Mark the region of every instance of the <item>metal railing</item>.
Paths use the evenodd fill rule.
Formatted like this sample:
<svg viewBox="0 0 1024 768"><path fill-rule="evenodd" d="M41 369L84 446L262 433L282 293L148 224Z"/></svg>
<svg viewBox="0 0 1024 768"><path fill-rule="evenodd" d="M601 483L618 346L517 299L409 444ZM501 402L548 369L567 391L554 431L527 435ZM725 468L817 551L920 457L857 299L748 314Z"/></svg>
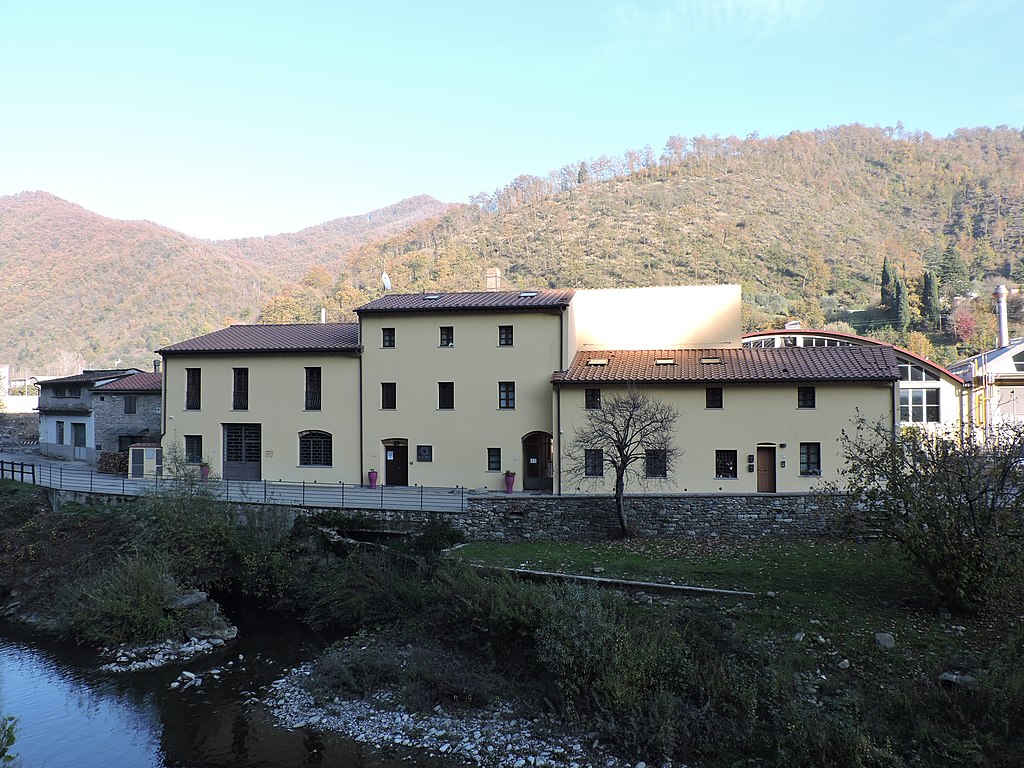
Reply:
<svg viewBox="0 0 1024 768"><path fill-rule="evenodd" d="M0 461L0 479L12 479L54 489L123 496L140 496L171 488L183 482L201 483L215 496L226 501L294 506L331 508L415 510L456 512L466 510L466 489L462 487L390 486L379 485L375 488L360 484L274 481L248 481L190 478L186 481L167 477L151 477L137 478L96 472L92 470L55 465Z"/></svg>

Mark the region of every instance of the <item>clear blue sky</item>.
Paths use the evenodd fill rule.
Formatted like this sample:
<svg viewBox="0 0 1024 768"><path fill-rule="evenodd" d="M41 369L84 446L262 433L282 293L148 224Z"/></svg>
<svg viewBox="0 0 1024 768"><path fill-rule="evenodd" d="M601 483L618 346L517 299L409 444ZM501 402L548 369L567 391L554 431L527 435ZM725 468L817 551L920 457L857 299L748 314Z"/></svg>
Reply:
<svg viewBox="0 0 1024 768"><path fill-rule="evenodd" d="M503 186L520 173L542 174L580 159L650 146L660 151L671 134L774 135L853 122L921 129L943 137L959 127L1024 125L1024 2L1009 0L524 0L504 3L371 0L361 2L73 1L26 2L0 0L0 195L40 188L114 219L148 219L194 236L217 238L280 233L371 210L423 192L452 203Z"/></svg>

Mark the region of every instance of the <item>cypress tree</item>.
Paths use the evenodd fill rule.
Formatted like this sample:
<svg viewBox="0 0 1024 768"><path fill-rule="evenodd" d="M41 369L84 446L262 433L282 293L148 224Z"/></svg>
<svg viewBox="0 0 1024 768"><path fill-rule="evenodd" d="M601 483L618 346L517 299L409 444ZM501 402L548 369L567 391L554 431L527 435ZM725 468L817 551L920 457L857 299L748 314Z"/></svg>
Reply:
<svg viewBox="0 0 1024 768"><path fill-rule="evenodd" d="M921 308L924 318L928 324L934 327L938 324L940 313L939 284L937 276L932 271L928 270L924 273L921 297Z"/></svg>
<svg viewBox="0 0 1024 768"><path fill-rule="evenodd" d="M889 261L888 256L884 256L881 278L881 304L891 310L894 309L894 301L895 297L894 288L894 283L895 277Z"/></svg>
<svg viewBox="0 0 1024 768"><path fill-rule="evenodd" d="M894 302L896 313L896 328L903 332L908 330L910 323L910 311L909 290L905 281L901 278L896 278L894 282L895 287L894 294Z"/></svg>

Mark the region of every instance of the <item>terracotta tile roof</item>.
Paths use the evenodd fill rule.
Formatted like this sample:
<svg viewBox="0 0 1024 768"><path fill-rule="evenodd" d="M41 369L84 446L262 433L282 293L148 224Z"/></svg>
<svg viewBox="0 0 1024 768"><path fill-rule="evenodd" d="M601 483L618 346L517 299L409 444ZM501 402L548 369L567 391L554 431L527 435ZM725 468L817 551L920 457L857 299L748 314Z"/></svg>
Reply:
<svg viewBox="0 0 1024 768"><path fill-rule="evenodd" d="M899 376L897 361L891 347L850 347L782 348L778 349L746 348L679 350L608 351L577 352L568 371L556 372L551 380L556 383L583 384L593 382L618 383L789 382L820 381L896 381ZM600 360L608 361L603 364L591 363Z"/></svg>
<svg viewBox="0 0 1024 768"><path fill-rule="evenodd" d="M567 307L575 292L570 289L554 290L439 293L402 294L389 294L355 309L358 314L420 313L446 311L515 311L548 310L556 308Z"/></svg>
<svg viewBox="0 0 1024 768"><path fill-rule="evenodd" d="M117 380L96 387L94 391L107 392L160 392L162 388L162 374L148 372L133 374Z"/></svg>
<svg viewBox="0 0 1024 768"><path fill-rule="evenodd" d="M129 369L102 369L92 370L86 369L82 373L65 377L49 379L38 382L39 386L46 386L68 384L91 384L109 379L123 377L142 372L136 368Z"/></svg>
<svg viewBox="0 0 1024 768"><path fill-rule="evenodd" d="M359 348L359 334L358 323L327 323L323 324L235 325L204 335L156 350L161 355L176 354L263 353L286 352L356 352Z"/></svg>

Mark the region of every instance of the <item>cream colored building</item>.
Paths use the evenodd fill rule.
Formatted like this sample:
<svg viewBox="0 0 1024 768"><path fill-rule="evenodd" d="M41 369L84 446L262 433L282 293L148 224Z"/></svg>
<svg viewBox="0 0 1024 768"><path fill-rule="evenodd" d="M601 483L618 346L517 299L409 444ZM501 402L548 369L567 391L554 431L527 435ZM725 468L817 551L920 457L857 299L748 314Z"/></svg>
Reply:
<svg viewBox="0 0 1024 768"><path fill-rule="evenodd" d="M234 480L300 480L331 483L359 481L359 364L358 327L354 324L246 325L233 326L158 350L164 360L163 446L165 461L178 454L189 464L207 463L215 475Z"/></svg>
<svg viewBox="0 0 1024 768"><path fill-rule="evenodd" d="M590 291L555 290L386 295L357 309L359 325L235 326L159 350L165 359L164 449L179 448L190 462L206 461L225 478L367 483L372 472L385 485L459 486L504 491L506 470L515 473L515 491L569 493L605 490L601 478L569 482L564 449L596 388L609 394L635 385L673 404L680 412L676 442L683 451L675 473L654 483L651 489L678 492L806 491L839 472L837 439L858 412L892 422L898 366L890 348L744 349L741 344L739 286L708 286ZM309 371L320 378L320 408L309 408ZM701 363L701 358L721 359L719 364Z"/></svg>
<svg viewBox="0 0 1024 768"><path fill-rule="evenodd" d="M559 459L569 453L578 428L586 425L588 408L599 408L613 396L632 386L651 398L674 407L677 412L674 445L679 454L672 468L654 450L639 472L649 490L668 492L797 492L814 490L823 479L839 483L843 465L839 437L860 414L871 422L892 425L897 362L890 347L869 348L789 349L719 349L580 352L568 370L554 376L559 432L565 441L556 446ZM611 492L613 478L602 466L601 458L589 450L575 473L569 465L560 473L564 492Z"/></svg>

